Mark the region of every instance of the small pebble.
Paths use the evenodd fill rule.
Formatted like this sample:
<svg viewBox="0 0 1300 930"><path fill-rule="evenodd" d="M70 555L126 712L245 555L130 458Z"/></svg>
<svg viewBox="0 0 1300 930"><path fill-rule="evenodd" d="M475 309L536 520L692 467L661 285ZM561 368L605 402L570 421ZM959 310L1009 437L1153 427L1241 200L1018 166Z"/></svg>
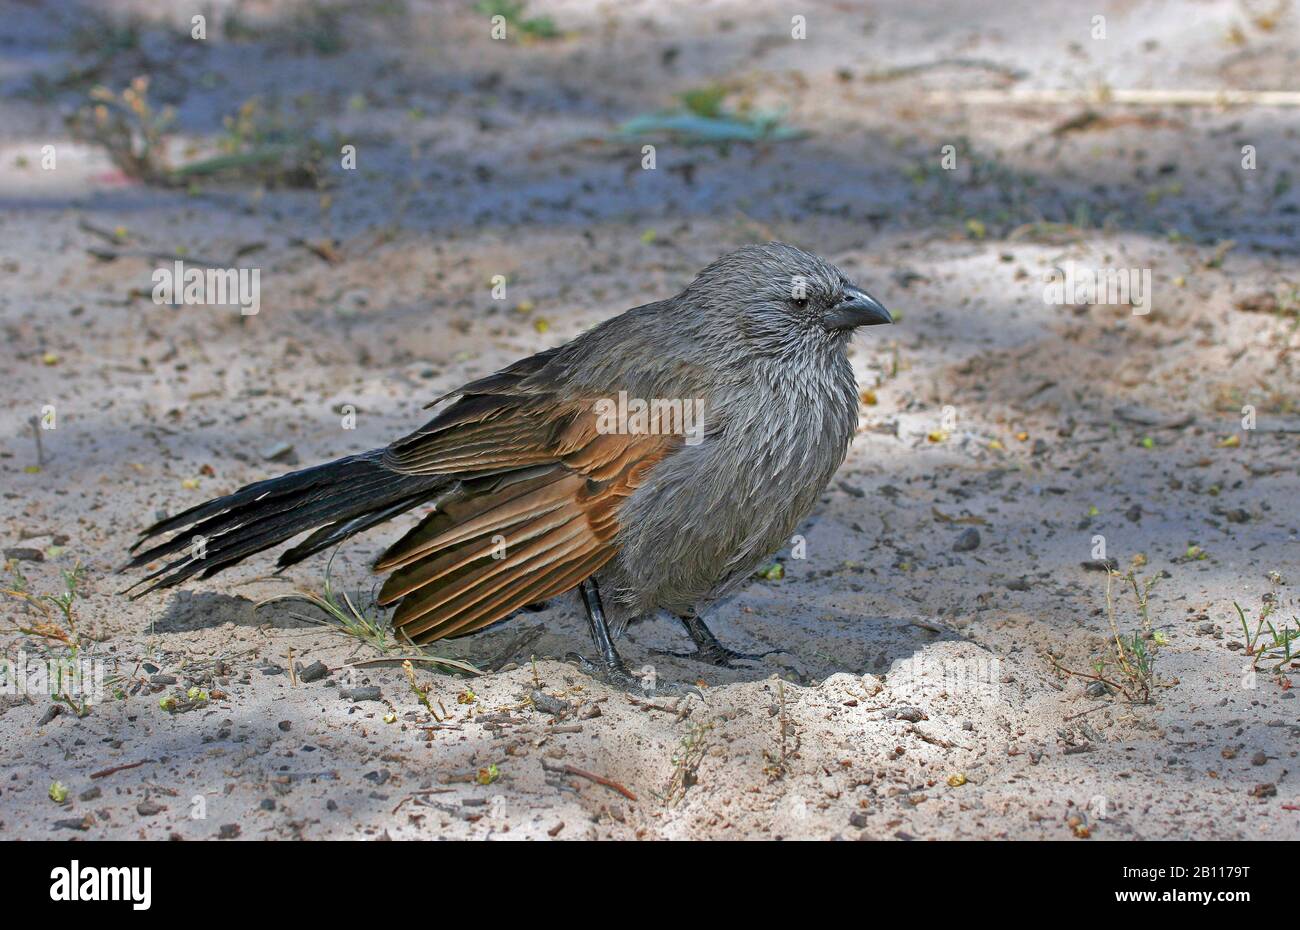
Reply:
<svg viewBox="0 0 1300 930"><path fill-rule="evenodd" d="M1118 560L1111 558L1105 559L1095 559L1087 561L1081 563L1081 566L1087 571L1102 572L1117 571L1119 566Z"/></svg>
<svg viewBox="0 0 1300 930"><path fill-rule="evenodd" d="M55 829L69 829L81 831L87 831L94 822L92 815L88 814L80 818L68 818L55 821L53 825Z"/></svg>
<svg viewBox="0 0 1300 930"><path fill-rule="evenodd" d="M918 707L909 705L905 705L900 707L891 709L886 712L886 716L911 722L917 722L929 719L923 710Z"/></svg>
<svg viewBox="0 0 1300 930"><path fill-rule="evenodd" d="M374 701L380 701L382 692L378 686L366 686L349 689L342 689L339 696L353 702Z"/></svg>
<svg viewBox="0 0 1300 930"><path fill-rule="evenodd" d="M539 689L533 689L530 693L530 697L535 708L541 712L555 716L565 716L572 712L572 705L549 695Z"/></svg>
<svg viewBox="0 0 1300 930"><path fill-rule="evenodd" d="M291 457L294 452L294 448L293 444L286 442L280 442L266 448L261 451L262 458L268 461L276 461L285 460Z"/></svg>

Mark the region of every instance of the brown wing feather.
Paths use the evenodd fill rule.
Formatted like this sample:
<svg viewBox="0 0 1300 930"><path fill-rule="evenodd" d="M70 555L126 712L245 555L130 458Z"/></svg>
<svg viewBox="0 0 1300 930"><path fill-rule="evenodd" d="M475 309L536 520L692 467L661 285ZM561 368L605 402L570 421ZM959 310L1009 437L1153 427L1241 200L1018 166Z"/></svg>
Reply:
<svg viewBox="0 0 1300 930"><path fill-rule="evenodd" d="M591 402L566 399L560 390L539 378L556 351L550 350L517 362L501 371L463 386L457 393L459 398L418 430L388 446L383 463L392 470L407 474L472 474L555 461L556 436L575 420L590 420ZM446 399L448 395L434 401L430 407Z"/></svg>
<svg viewBox="0 0 1300 930"><path fill-rule="evenodd" d="M411 473L491 474L464 482L461 494L443 504L388 550L376 564L376 570L394 569L380 590L380 604L397 603L393 624L418 642L471 633L529 604L567 591L596 572L616 554L617 506L641 484L650 468L680 445L679 436L597 434L591 403L503 395L464 397L423 429L389 448L392 466ZM502 390L501 378L487 387Z"/></svg>

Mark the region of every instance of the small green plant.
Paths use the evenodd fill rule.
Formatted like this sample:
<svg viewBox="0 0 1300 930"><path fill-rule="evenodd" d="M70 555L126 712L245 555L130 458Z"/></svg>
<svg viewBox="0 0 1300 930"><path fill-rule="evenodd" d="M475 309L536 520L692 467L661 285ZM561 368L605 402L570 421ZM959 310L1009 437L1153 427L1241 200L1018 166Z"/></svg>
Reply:
<svg viewBox="0 0 1300 930"><path fill-rule="evenodd" d="M77 701L65 692L59 695L54 698L55 702L64 704L80 719L88 716L91 712L91 704L87 701Z"/></svg>
<svg viewBox="0 0 1300 930"><path fill-rule="evenodd" d="M636 116L622 123L617 130L616 138L623 140L634 139L668 138L690 145L715 145L725 151L731 144L757 144L792 140L805 137L805 131L783 124L784 113L780 111L761 112L742 99L735 107L728 107L726 102L733 89L724 84L712 83L683 91L676 95L677 104L672 108Z"/></svg>
<svg viewBox="0 0 1300 930"><path fill-rule="evenodd" d="M135 78L119 94L103 86L95 86L89 93L87 103L67 118L68 128L75 138L103 146L115 166L128 177L155 184L167 183L171 171L167 158L167 134L175 120L175 111L170 106L156 112L148 102L149 77L143 75Z"/></svg>
<svg viewBox="0 0 1300 930"><path fill-rule="evenodd" d="M711 722L695 722L671 757L674 769L665 792L665 800L671 804L676 804L684 798L686 791L698 781L697 772L709 745L708 735L714 726Z"/></svg>
<svg viewBox="0 0 1300 930"><path fill-rule="evenodd" d="M304 129L287 127L277 114L267 112L256 98L245 101L234 115L225 118L225 135L220 139L218 154L176 165L169 160L170 134L176 114L171 106L155 110L148 100L149 77L140 75L118 94L103 86L93 87L85 104L68 117L69 130L77 139L102 146L115 166L126 176L164 188L191 185L204 178L249 178L263 183L313 189L321 185L321 166L325 147Z"/></svg>
<svg viewBox="0 0 1300 930"><path fill-rule="evenodd" d="M783 680L778 679L779 727L775 749L771 751L764 751L765 764L764 771L770 781L777 781L785 777L789 770L789 761L797 749L798 738L793 733L793 727L788 717L786 697Z"/></svg>
<svg viewBox="0 0 1300 930"><path fill-rule="evenodd" d="M256 180L268 184L299 188L316 188L322 186L321 167L326 147L301 125L292 125L279 111L266 108L258 97L253 97L243 102L235 113L223 119L224 133L218 141L219 154L180 166L171 173L174 181L189 181L208 176L226 176Z"/></svg>
<svg viewBox="0 0 1300 930"><path fill-rule="evenodd" d="M527 4L524 0L481 0L476 6L477 11L489 17L501 16L508 27L507 36L511 31L527 39L551 39L560 36L560 31L550 16L527 17L524 15Z"/></svg>
<svg viewBox="0 0 1300 930"><path fill-rule="evenodd" d="M1144 579L1137 572L1147 560L1139 556L1125 574L1108 570L1105 593L1111 637L1111 645L1093 660L1091 674L1064 667L1055 656L1048 656L1054 667L1061 673L1101 683L1111 690L1121 693L1131 704L1150 704L1152 692L1157 685L1154 667L1159 648L1169 642L1164 634L1153 630L1149 610L1150 594L1161 577L1157 574ZM1113 588L1115 578L1121 578L1132 591L1139 619L1138 628L1129 634L1120 633Z"/></svg>
<svg viewBox="0 0 1300 930"><path fill-rule="evenodd" d="M1270 571L1269 576L1274 588L1265 595L1260 609L1252 627L1242 607L1234 601L1233 603L1243 630L1246 655L1252 658L1252 670L1266 670L1275 675L1281 676L1292 662L1300 661L1300 619L1275 623L1271 618L1278 608L1277 586L1280 582L1280 574Z"/></svg>
<svg viewBox="0 0 1300 930"><path fill-rule="evenodd" d="M420 703L436 722L442 722L442 719L434 709L428 697L430 686L421 687L417 682L412 662L405 659L401 665L408 682L410 689Z"/></svg>
<svg viewBox="0 0 1300 930"><path fill-rule="evenodd" d="M687 111L695 115L711 119L721 117L724 113L723 105L728 93L727 86L720 84L712 84L688 90L678 94L678 98Z"/></svg>
<svg viewBox="0 0 1300 930"><path fill-rule="evenodd" d="M479 674L479 670L468 662L429 654L404 636L401 642L378 606L372 606L368 611L358 608L346 592L336 593L332 581L333 553L326 566L321 592L303 591L268 598L255 605L259 609L269 603L290 600L306 601L328 615L325 619L298 614L293 615L298 619L332 628L353 637L382 655L386 655L402 645L414 649L417 654L407 657L411 661L420 661L442 666L456 671Z"/></svg>
<svg viewBox="0 0 1300 930"><path fill-rule="evenodd" d="M32 593L17 561L11 563L11 579L9 587L0 590L4 594L23 601L36 608L42 614L42 619L28 626L18 625L18 631L27 635L33 635L66 644L75 657L81 645L81 636L76 619L75 602L82 595L79 590L84 574L84 568L78 563L70 570L61 570L64 590L57 595ZM60 626L50 605L57 609L57 619L62 621Z"/></svg>
<svg viewBox="0 0 1300 930"><path fill-rule="evenodd" d="M203 707L208 703L211 697L208 691L193 685L185 693L177 692L163 696L159 701L159 707L170 713L179 713Z"/></svg>
<svg viewBox="0 0 1300 930"><path fill-rule="evenodd" d="M334 627L371 647L381 654L389 652L396 644L392 628L379 610L374 608L369 611L360 610L346 592L336 593L332 581L332 566L334 558L333 553L326 566L322 592L304 591L269 598L258 603L257 608L279 601L288 600L300 600L311 604L326 614L329 619L323 620L317 617L295 614L296 618L308 622Z"/></svg>

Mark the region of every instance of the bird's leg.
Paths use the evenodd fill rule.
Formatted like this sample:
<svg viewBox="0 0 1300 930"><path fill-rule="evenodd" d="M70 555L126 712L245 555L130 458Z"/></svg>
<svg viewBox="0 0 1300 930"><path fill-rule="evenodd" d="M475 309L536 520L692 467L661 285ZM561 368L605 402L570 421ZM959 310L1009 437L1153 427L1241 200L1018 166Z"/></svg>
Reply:
<svg viewBox="0 0 1300 930"><path fill-rule="evenodd" d="M610 630L604 612L598 586L594 578L579 583L579 590L587 616L590 632L594 643L601 656L607 670L628 674L624 664L614 647Z"/></svg>
<svg viewBox="0 0 1300 930"><path fill-rule="evenodd" d="M640 683L629 671L613 645L611 633L604 613L598 586L594 578L580 583L578 587L586 614L592 639L601 657L604 669L597 669L593 663L576 653L570 654L587 673L621 687L640 687Z"/></svg>
<svg viewBox="0 0 1300 930"><path fill-rule="evenodd" d="M704 700L699 688L693 685L658 682L654 676L652 666L642 670L651 673L647 678L639 678L630 672L613 646L612 636L604 613L598 586L594 578L579 584L579 591L586 611L592 638L601 655L604 668L600 668L578 653L570 653L567 657L578 663L585 673L628 691L637 691L647 696L672 695L683 697L692 694Z"/></svg>
<svg viewBox="0 0 1300 930"><path fill-rule="evenodd" d="M664 651L664 654L695 660L726 668L735 668L733 661L757 661L768 655L784 652L780 648L757 653L746 653L733 650L723 645L709 629L702 619L694 611L678 617L686 629L696 647L693 652L681 653Z"/></svg>

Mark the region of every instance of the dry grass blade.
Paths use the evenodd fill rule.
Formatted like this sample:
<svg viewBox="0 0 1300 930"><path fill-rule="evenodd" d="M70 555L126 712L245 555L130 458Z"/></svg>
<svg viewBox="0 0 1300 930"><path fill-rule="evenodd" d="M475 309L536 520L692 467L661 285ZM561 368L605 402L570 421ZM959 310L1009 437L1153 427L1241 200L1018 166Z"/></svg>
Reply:
<svg viewBox="0 0 1300 930"><path fill-rule="evenodd" d="M470 663L461 660L429 654L408 639L401 640L378 608L369 613L359 608L346 592L336 592L332 583L332 556L326 566L321 592L303 591L270 597L257 603L255 610L278 601L306 601L327 615L326 619L300 614L292 614L297 619L338 630L359 640L384 656L399 648L416 650L419 655L403 656L404 660L419 661L474 675L481 674L480 670Z"/></svg>

